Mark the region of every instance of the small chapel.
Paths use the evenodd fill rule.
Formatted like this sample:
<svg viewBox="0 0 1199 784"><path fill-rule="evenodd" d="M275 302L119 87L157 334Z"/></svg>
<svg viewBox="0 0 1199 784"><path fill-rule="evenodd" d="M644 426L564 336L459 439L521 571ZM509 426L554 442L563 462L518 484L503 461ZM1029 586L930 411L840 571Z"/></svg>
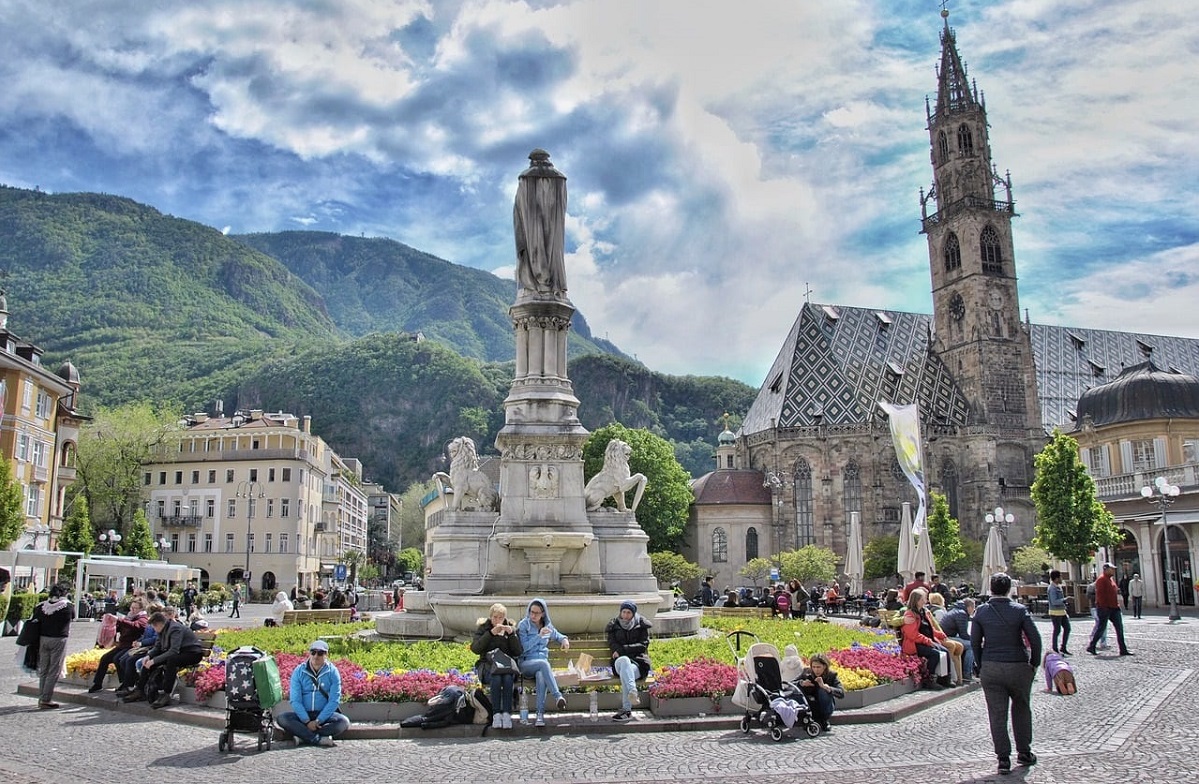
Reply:
<svg viewBox="0 0 1199 784"><path fill-rule="evenodd" d="M925 101L933 183L920 191L919 229L927 238L933 307L931 315L838 304L804 303L739 429L719 434L715 470L695 480L686 555L711 573L717 586L743 584L738 570L750 559L814 544L845 556L850 513L860 514L864 541L899 534L902 503L918 501L896 458L887 418L879 402L919 406L925 479L930 491L944 494L965 538L986 539L988 511L1000 506L1015 519L1003 532L1007 553L1032 541L1036 516L1030 497L1034 458L1055 428L1076 435L1093 423L1079 421L1078 402L1088 390L1114 382L1124 369L1150 362L1163 374L1199 375L1199 339L1034 324L1020 309L1013 221L1018 216L1010 174L1000 175L991 155L989 119L984 95L969 78L944 11L935 97ZM1145 578L1155 602L1165 595L1164 576L1173 573L1180 582L1194 583L1195 536L1199 531L1199 443L1199 417L1187 429L1158 420L1166 432L1140 435L1135 445L1113 447L1128 461L1086 460L1108 508L1127 508L1122 563ZM1139 502L1141 486L1163 471L1182 489L1169 538L1151 506ZM1196 384L1182 383L1179 387L1198 395Z"/></svg>

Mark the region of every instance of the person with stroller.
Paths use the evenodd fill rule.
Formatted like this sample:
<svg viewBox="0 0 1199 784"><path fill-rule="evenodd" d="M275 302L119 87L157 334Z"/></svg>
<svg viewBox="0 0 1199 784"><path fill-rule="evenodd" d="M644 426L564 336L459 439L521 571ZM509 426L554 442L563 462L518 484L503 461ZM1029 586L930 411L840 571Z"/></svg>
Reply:
<svg viewBox="0 0 1199 784"><path fill-rule="evenodd" d="M342 687L340 673L330 661L328 644L322 640L317 640L309 646L309 657L295 669L290 677L289 700L292 710L275 717L279 726L293 735L297 746L304 744L324 746L335 746L334 739L349 729L351 720L339 712Z"/></svg>
<svg viewBox="0 0 1199 784"><path fill-rule="evenodd" d="M569 650L570 643L568 638L552 626L545 600L535 597L527 606L526 616L517 624L517 632L523 652L519 660L519 668L522 676L535 678L536 708L535 727L545 727L544 713L547 694L552 691L559 711L565 710L566 702L557 685L549 659L549 644L553 642L559 644L563 650Z"/></svg>
<svg viewBox="0 0 1199 784"><path fill-rule="evenodd" d="M148 617L144 610L141 599L132 599L128 613L122 618L116 618L116 639L113 646L101 656L91 685L88 690L89 694L99 692L103 689L103 681L108 672L109 666L113 664L120 655L133 648L142 635L148 623Z"/></svg>
<svg viewBox="0 0 1199 784"><path fill-rule="evenodd" d="M803 670L797 682L809 703L813 719L818 722L824 732L830 731L830 719L835 709L835 700L844 697L845 691L836 672L832 669L829 659L823 654L816 653L810 658L808 667Z"/></svg>
<svg viewBox="0 0 1199 784"><path fill-rule="evenodd" d="M922 688L939 691L945 687L939 682L936 675L942 653L948 653L946 648L938 642L947 635L933 627L931 618L926 608L927 600L927 590L918 587L911 590L906 602L906 609L903 615L903 624L900 630L902 645L902 652L907 655L917 655L925 660L926 675L922 683Z"/></svg>
<svg viewBox="0 0 1199 784"><path fill-rule="evenodd" d="M470 649L480 657L475 666L480 683L487 683L490 688L489 696L493 710L492 727L496 729L512 729L511 716L516 669L506 672L500 670L490 656L492 651L498 651L511 659L515 665L523 651L520 637L516 634L516 624L507 618L505 605L497 603L491 605L488 617L479 620Z"/></svg>
<svg viewBox="0 0 1199 784"><path fill-rule="evenodd" d="M614 722L629 722L632 718L632 706L640 704L640 698L635 681L647 677L652 667L648 654L652 624L637 612L637 605L628 599L621 603L618 616L612 619L606 627L606 635L614 670L620 679L622 703L621 709L613 717Z"/></svg>

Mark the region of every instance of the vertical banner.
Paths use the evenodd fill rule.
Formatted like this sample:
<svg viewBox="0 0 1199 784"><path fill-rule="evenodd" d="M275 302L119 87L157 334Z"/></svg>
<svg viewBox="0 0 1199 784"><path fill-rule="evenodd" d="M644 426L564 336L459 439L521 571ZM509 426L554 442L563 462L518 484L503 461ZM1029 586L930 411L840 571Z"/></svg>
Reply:
<svg viewBox="0 0 1199 784"><path fill-rule="evenodd" d="M0 425L2 425L6 408L7 392L7 385L5 379L0 379Z"/></svg>
<svg viewBox="0 0 1199 784"><path fill-rule="evenodd" d="M900 405L879 401L879 406L888 415L893 442L899 464L903 472L918 494L918 509L912 528L912 533L917 536L924 534L926 517L925 483L922 464L922 450L918 406L914 404Z"/></svg>

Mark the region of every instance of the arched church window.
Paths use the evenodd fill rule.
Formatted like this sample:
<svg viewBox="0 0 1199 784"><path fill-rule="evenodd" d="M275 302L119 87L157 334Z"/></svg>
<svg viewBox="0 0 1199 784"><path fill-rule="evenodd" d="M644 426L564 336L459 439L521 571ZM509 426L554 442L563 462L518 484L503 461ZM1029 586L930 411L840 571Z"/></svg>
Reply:
<svg viewBox="0 0 1199 784"><path fill-rule="evenodd" d="M861 482L861 473L860 468L856 461L851 460L846 466L843 472L844 481L843 494L843 503L846 520L851 512L861 512L862 495Z"/></svg>
<svg viewBox="0 0 1199 784"><path fill-rule="evenodd" d="M745 543L746 561L759 557L759 538L755 527L749 527L746 533Z"/></svg>
<svg viewBox="0 0 1199 784"><path fill-rule="evenodd" d="M947 135L943 130L938 133L938 146L939 162L943 163L949 160L949 145Z"/></svg>
<svg viewBox="0 0 1199 784"><path fill-rule="evenodd" d="M980 234L980 241L982 269L984 274L993 275L1003 275L1003 265L1000 238L998 233L993 226L987 225Z"/></svg>
<svg viewBox="0 0 1199 784"><path fill-rule="evenodd" d="M715 563L727 562L728 558L728 540L726 531L723 528L719 527L712 532L712 561Z"/></svg>
<svg viewBox="0 0 1199 784"><path fill-rule="evenodd" d="M957 518L959 505L958 497L959 493L959 481L958 472L955 462L947 457L941 464L941 485L949 506L949 512L951 517Z"/></svg>
<svg viewBox="0 0 1199 784"><path fill-rule="evenodd" d="M796 548L815 543L814 533L813 494L811 468L806 459L800 458L796 463L794 472L795 480L794 486L797 530L796 531Z"/></svg>
<svg viewBox="0 0 1199 784"><path fill-rule="evenodd" d="M968 125L964 124L959 126L957 133L959 150L962 155L973 155L973 142L971 130Z"/></svg>
<svg viewBox="0 0 1199 784"><path fill-rule="evenodd" d="M961 256L960 243L955 232L950 232L946 240L944 248L944 253L945 271L950 272L961 268Z"/></svg>

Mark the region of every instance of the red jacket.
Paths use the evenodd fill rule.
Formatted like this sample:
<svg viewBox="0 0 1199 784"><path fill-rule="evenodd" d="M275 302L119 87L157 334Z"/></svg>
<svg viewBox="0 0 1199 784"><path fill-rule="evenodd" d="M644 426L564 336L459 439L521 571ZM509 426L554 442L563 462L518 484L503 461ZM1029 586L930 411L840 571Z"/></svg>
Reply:
<svg viewBox="0 0 1199 784"><path fill-rule="evenodd" d="M935 640L920 632L921 617L910 610L905 610L903 617L904 622L900 631L902 643L901 648L904 654L917 655L916 644L922 644L928 646L936 645L937 641L946 639L945 633L936 628L931 618L928 622L933 631Z"/></svg>
<svg viewBox="0 0 1199 784"><path fill-rule="evenodd" d="M1095 581L1096 607L1107 609L1119 609L1120 605L1118 600L1119 594L1118 584L1112 576L1102 575Z"/></svg>
<svg viewBox="0 0 1199 784"><path fill-rule="evenodd" d="M900 592L899 597L901 601L906 601L911 591L917 588L923 588L927 590L929 586L926 582L922 581L913 580L903 587Z"/></svg>

